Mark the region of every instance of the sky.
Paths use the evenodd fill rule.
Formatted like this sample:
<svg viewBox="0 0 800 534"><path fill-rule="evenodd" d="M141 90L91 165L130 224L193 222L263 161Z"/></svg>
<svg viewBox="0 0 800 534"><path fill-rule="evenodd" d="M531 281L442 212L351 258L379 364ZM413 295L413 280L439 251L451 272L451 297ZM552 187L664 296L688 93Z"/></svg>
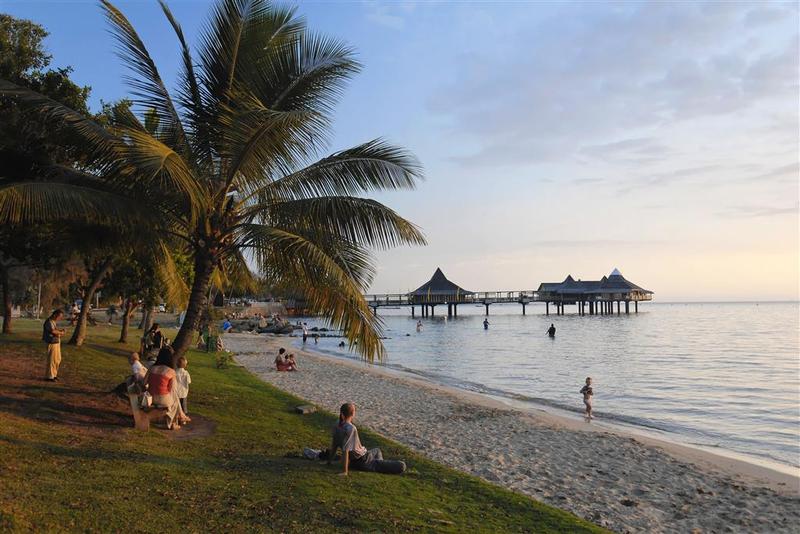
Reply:
<svg viewBox="0 0 800 534"><path fill-rule="evenodd" d="M378 252L373 292L406 292L426 282L437 266L462 287L476 291L535 289L542 281L560 281L570 273L575 279L598 279L615 268L663 301L738 300L797 300L800 296L799 36L800 16L795 2L623 2L619 3L473 2L295 2L310 28L351 44L365 69L351 81L337 109L330 152L380 137L410 149L424 165L425 179L415 191L392 192L375 196L423 229L429 245ZM0 0L0 12L37 21L51 33L46 42L55 66L73 66L73 80L92 87L92 105L125 97L124 68L114 53L114 44L96 1ZM155 0L116 2L138 30L166 81L175 79L179 60L177 43ZM192 44L210 12L206 1L171 0L169 4Z"/></svg>

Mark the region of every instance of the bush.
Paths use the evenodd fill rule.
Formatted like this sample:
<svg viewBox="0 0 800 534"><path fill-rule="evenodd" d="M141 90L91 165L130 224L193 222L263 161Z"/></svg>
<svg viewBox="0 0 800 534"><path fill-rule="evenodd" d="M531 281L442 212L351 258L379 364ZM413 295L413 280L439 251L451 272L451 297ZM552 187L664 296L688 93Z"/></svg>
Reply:
<svg viewBox="0 0 800 534"><path fill-rule="evenodd" d="M232 357L230 353L226 351L217 352L215 356L216 366L219 369L223 369L228 368L232 361Z"/></svg>

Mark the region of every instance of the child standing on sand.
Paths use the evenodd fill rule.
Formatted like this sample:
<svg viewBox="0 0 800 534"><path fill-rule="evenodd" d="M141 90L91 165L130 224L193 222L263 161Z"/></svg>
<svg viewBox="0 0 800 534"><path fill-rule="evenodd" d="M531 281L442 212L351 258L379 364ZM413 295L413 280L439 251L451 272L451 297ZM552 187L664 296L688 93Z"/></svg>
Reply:
<svg viewBox="0 0 800 534"><path fill-rule="evenodd" d="M593 419L592 410L592 399L593 395L592 382L592 378L587 376L585 383L580 392L583 396L583 400L585 407L585 414L587 419Z"/></svg>
<svg viewBox="0 0 800 534"><path fill-rule="evenodd" d="M187 400L191 378L189 373L186 369L188 363L185 357L180 357L177 363L178 367L175 372L175 382L176 392L179 399L180 405L183 412L188 415Z"/></svg>

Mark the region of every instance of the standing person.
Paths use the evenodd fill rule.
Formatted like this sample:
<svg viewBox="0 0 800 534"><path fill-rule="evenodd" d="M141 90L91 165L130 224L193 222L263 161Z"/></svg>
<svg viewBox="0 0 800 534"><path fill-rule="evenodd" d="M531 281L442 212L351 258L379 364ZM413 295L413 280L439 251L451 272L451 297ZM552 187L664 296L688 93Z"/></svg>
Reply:
<svg viewBox="0 0 800 534"><path fill-rule="evenodd" d="M303 332L302 336L302 340L303 344L305 344L307 340L308 336L308 327L306 322L302 322L302 332Z"/></svg>
<svg viewBox="0 0 800 534"><path fill-rule="evenodd" d="M189 386L191 383L191 376L187 370L188 360L184 357L179 357L177 363L178 367L175 372L176 377L175 379L176 393L179 399L181 408L186 415L188 415L187 400L189 390Z"/></svg>
<svg viewBox="0 0 800 534"><path fill-rule="evenodd" d="M580 392L583 396L583 400L585 407L585 415L587 419L593 419L592 410L592 401L593 397L592 378L587 376L585 383Z"/></svg>
<svg viewBox="0 0 800 534"><path fill-rule="evenodd" d="M556 333L556 327L551 322L551 325L549 329L547 331L548 336L552 338L554 338Z"/></svg>
<svg viewBox="0 0 800 534"><path fill-rule="evenodd" d="M419 321L418 319L416 327L416 332L418 332L418 333L422 331L423 325L420 319Z"/></svg>
<svg viewBox="0 0 800 534"><path fill-rule="evenodd" d="M116 315L116 306L113 304L111 304L107 307L106 312L108 319L108 324L111 325Z"/></svg>
<svg viewBox="0 0 800 534"><path fill-rule="evenodd" d="M385 461L379 447L368 450L361 444L357 429L353 423L356 411L355 403L349 402L341 405L338 425L333 430L332 442L327 463L331 464L331 458L334 457L338 448L342 449L343 470L342 475L347 476L350 469L391 474L400 474L406 471L406 464L402 461Z"/></svg>
<svg viewBox="0 0 800 534"><path fill-rule="evenodd" d="M158 323L153 323L149 330L143 335L143 351L146 357L146 359L151 360L156 358L159 350L164 346L164 338Z"/></svg>
<svg viewBox="0 0 800 534"><path fill-rule="evenodd" d="M488 330L489 326L490 323L489 323L488 319L484 319L483 324L484 329L487 330Z"/></svg>
<svg viewBox="0 0 800 534"><path fill-rule="evenodd" d="M47 359L46 380L53 382L58 380L58 372L61 361L61 351L60 349L61 337L66 334L66 330L58 328L57 323L64 316L64 312L60 309L55 309L43 325L43 334L42 339L47 345Z"/></svg>

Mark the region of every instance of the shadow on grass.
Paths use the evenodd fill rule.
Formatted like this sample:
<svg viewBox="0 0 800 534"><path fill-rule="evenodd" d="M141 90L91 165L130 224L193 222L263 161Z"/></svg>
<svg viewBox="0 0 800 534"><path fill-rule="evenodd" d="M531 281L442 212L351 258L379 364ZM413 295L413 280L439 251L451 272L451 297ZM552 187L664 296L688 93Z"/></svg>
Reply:
<svg viewBox="0 0 800 534"><path fill-rule="evenodd" d="M126 417L118 411L90 406L78 406L59 400L30 397L20 398L5 396L0 396L0 411L19 417L48 421L67 426L75 425L93 427L130 427L130 417Z"/></svg>

